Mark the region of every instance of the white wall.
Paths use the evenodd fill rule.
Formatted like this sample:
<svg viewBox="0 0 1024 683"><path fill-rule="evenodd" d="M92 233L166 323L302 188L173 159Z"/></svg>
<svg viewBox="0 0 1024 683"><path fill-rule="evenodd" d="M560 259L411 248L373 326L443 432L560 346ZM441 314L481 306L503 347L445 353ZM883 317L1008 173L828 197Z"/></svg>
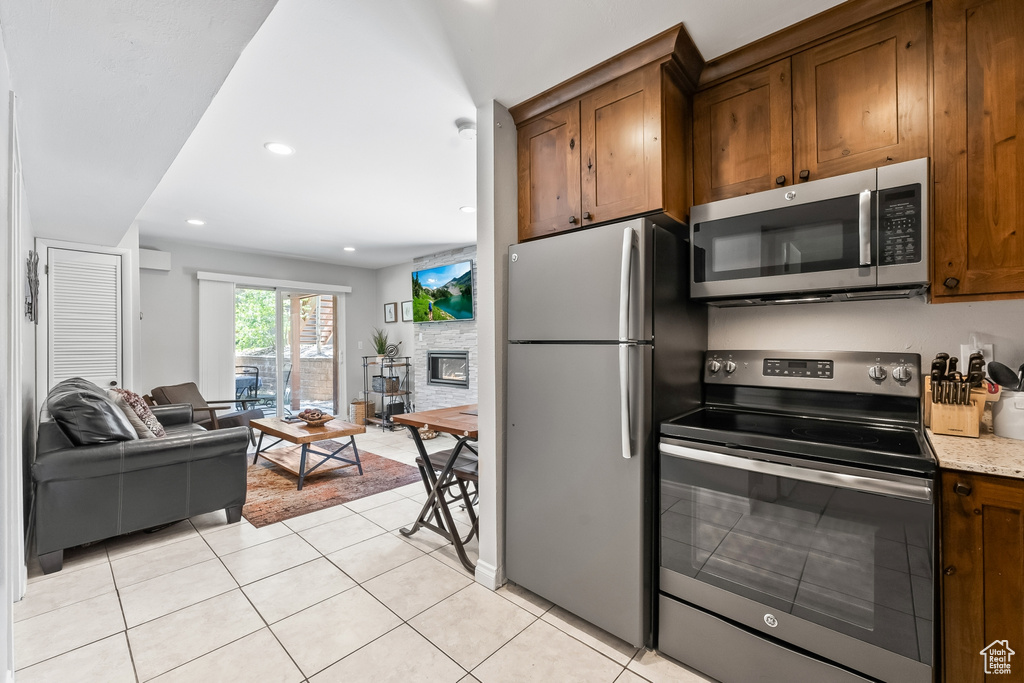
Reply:
<svg viewBox="0 0 1024 683"><path fill-rule="evenodd" d="M366 351L357 349L357 340L368 340L367 330L377 323L376 273L372 270L266 255L235 252L187 244L148 239L141 239L143 247L171 253L171 271L141 270L142 348L142 368L134 390L146 394L155 386L198 380L199 373L198 332L198 306L199 288L196 274L199 270L298 281L351 286L352 292L343 296L346 300L346 341L344 362L348 397L356 397L362 389L362 372L359 356Z"/></svg>
<svg viewBox="0 0 1024 683"><path fill-rule="evenodd" d="M959 344L968 342L971 332L977 333L980 341L994 343L994 358L1016 369L1024 360L1024 300L967 303L927 304L921 296L907 300L798 304L743 308L710 308L709 327L709 349L726 349L909 351L922 354L925 366L940 350L959 356Z"/></svg>
<svg viewBox="0 0 1024 683"><path fill-rule="evenodd" d="M0 322L5 332L0 341L0 414L3 418L0 433L0 671L5 680L13 679L14 664L13 639L12 601L20 598L23 566L20 549L23 545L21 504L22 474L21 426L24 419L19 399L20 387L12 387L10 375L16 366L20 366L22 359L10 357L14 339L24 334L24 318L18 314L23 306L21 298L25 273L24 258L32 244L31 237L12 234L10 183L11 154L9 134L11 120L10 95L11 85L6 52L0 37L0 93L8 94L0 108L0 195L4 233L0 243L0 276L6 284L5 296L0 297ZM12 242L19 253L11 253ZM22 227L24 232L29 229L26 222Z"/></svg>
<svg viewBox="0 0 1024 683"><path fill-rule="evenodd" d="M388 334L389 343L401 343L399 355L413 357L415 349L415 336L412 322L402 322L401 302L411 300L411 274L413 270L413 263L406 263L376 270L377 278L376 282L377 290L375 317L373 326L383 330ZM359 351L360 355L375 355L375 351L371 342L372 328L350 330L351 339L363 342L363 349ZM388 303L397 303L397 318L395 323L384 323L384 305ZM358 394L352 394L353 398Z"/></svg>

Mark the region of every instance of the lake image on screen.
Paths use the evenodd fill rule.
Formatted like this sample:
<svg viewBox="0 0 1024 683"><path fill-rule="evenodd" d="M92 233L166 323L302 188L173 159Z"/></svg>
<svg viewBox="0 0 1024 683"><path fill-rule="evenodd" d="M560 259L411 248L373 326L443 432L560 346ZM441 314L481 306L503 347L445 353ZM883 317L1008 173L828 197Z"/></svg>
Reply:
<svg viewBox="0 0 1024 683"><path fill-rule="evenodd" d="M460 263L414 272L412 278L414 322L430 322L473 319L472 261Z"/></svg>

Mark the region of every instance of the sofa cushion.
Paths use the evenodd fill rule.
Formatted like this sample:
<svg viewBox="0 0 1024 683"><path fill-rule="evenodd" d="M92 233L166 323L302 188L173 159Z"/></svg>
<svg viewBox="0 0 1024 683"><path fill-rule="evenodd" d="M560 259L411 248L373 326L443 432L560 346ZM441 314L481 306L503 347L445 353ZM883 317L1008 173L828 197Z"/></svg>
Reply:
<svg viewBox="0 0 1024 683"><path fill-rule="evenodd" d="M157 438L166 436L165 429L147 405L142 397L136 393L122 388L113 388L107 391L109 397L126 416L137 434L139 438Z"/></svg>
<svg viewBox="0 0 1024 683"><path fill-rule="evenodd" d="M58 383L49 393L46 400L46 407L53 419L74 445L79 446L136 439L137 435L124 413L110 400L101 388L92 383L80 378L72 378Z"/></svg>

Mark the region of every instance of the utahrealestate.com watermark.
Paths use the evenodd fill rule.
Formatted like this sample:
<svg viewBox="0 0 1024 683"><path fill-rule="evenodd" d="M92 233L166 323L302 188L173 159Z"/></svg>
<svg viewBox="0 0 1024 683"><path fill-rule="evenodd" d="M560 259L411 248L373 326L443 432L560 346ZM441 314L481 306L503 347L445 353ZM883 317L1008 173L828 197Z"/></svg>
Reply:
<svg viewBox="0 0 1024 683"><path fill-rule="evenodd" d="M984 658L984 674L1011 674L1011 657L1016 653L1010 648L1007 640L996 640L984 648L980 653Z"/></svg>

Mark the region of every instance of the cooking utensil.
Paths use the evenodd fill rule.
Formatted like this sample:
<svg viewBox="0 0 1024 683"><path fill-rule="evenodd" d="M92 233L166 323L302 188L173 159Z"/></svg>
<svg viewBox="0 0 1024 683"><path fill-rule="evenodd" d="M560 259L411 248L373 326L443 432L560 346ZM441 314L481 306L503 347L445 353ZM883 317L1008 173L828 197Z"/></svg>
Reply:
<svg viewBox="0 0 1024 683"><path fill-rule="evenodd" d="M1017 391L1024 391L1024 363L1022 363L1018 370L1018 374L1020 378L1018 385Z"/></svg>
<svg viewBox="0 0 1024 683"><path fill-rule="evenodd" d="M1013 391L1017 391L1021 383L1020 377L1011 369L1007 366L997 361L990 361L987 366L987 371L992 380L1004 388Z"/></svg>
<svg viewBox="0 0 1024 683"><path fill-rule="evenodd" d="M957 370L958 358L954 357L950 357L948 361L947 374L947 379L955 379L955 374Z"/></svg>

